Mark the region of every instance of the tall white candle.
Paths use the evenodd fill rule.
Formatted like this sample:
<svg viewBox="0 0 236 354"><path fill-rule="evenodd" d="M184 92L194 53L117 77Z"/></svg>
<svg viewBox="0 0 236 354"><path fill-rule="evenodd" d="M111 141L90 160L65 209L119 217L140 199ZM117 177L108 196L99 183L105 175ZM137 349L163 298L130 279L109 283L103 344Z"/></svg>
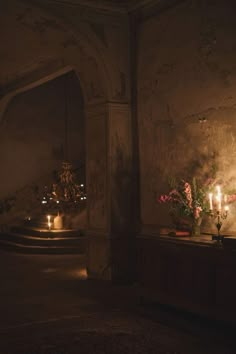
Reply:
<svg viewBox="0 0 236 354"><path fill-rule="evenodd" d="M210 210L213 210L213 194L211 193L209 193L209 200Z"/></svg>
<svg viewBox="0 0 236 354"><path fill-rule="evenodd" d="M216 186L217 191L217 195L216 198L217 196L218 205L218 209L220 212L221 208L221 200L222 196L220 186L218 186L220 185Z"/></svg>
<svg viewBox="0 0 236 354"><path fill-rule="evenodd" d="M51 228L51 217L49 214L47 217L48 223L48 227L50 231Z"/></svg>
<svg viewBox="0 0 236 354"><path fill-rule="evenodd" d="M221 194L221 190L219 185L216 186L217 194Z"/></svg>

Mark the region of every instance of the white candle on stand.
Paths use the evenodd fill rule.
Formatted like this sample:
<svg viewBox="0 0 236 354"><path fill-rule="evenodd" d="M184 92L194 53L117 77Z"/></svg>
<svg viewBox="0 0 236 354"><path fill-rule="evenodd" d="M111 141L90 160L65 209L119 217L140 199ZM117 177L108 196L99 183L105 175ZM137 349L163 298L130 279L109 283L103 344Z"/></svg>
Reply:
<svg viewBox="0 0 236 354"><path fill-rule="evenodd" d="M216 186L217 192L218 207L219 212L221 209L221 196L222 198L220 186Z"/></svg>
<svg viewBox="0 0 236 354"><path fill-rule="evenodd" d="M50 231L51 228L51 217L49 214L47 217L48 223L48 227Z"/></svg>
<svg viewBox="0 0 236 354"><path fill-rule="evenodd" d="M213 200L212 197L213 199L213 194L211 193L209 193L209 198L210 210L213 210Z"/></svg>

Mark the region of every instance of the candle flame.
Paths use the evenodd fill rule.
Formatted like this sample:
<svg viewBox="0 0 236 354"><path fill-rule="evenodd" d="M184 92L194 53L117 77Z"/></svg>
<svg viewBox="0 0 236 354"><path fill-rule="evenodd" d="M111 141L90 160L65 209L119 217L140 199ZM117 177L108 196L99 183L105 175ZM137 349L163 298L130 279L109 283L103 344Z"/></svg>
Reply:
<svg viewBox="0 0 236 354"><path fill-rule="evenodd" d="M52 224L51 221L51 215L47 215L48 225L49 230L50 229Z"/></svg>

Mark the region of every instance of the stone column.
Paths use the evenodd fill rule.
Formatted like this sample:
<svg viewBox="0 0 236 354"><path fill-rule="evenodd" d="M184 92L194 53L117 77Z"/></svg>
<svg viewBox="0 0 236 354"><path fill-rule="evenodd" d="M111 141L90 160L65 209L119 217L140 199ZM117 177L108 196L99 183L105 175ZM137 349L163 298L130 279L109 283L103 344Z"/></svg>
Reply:
<svg viewBox="0 0 236 354"><path fill-rule="evenodd" d="M87 107L87 121L86 130L87 152L86 150L87 162L88 230L88 268L89 276L95 278L122 281L129 281L132 277L134 262L134 245L132 211L132 153L131 130L130 107L128 104L116 103L106 103Z"/></svg>

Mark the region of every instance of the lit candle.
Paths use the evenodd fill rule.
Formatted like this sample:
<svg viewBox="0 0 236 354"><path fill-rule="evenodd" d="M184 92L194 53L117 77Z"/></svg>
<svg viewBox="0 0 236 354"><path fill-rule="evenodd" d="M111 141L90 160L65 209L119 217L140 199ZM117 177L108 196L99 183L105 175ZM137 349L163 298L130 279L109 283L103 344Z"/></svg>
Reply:
<svg viewBox="0 0 236 354"><path fill-rule="evenodd" d="M220 186L218 186L216 187L217 191L218 195L217 193L218 207L219 212L221 209L221 200L222 194L221 193Z"/></svg>
<svg viewBox="0 0 236 354"><path fill-rule="evenodd" d="M209 193L209 198L210 210L213 210L213 200L212 197L213 199L213 194L211 193Z"/></svg>
<svg viewBox="0 0 236 354"><path fill-rule="evenodd" d="M50 231L51 228L51 217L49 214L47 217L48 223L48 227Z"/></svg>
<svg viewBox="0 0 236 354"><path fill-rule="evenodd" d="M229 206L227 205L226 204L224 208L227 213L229 210Z"/></svg>

